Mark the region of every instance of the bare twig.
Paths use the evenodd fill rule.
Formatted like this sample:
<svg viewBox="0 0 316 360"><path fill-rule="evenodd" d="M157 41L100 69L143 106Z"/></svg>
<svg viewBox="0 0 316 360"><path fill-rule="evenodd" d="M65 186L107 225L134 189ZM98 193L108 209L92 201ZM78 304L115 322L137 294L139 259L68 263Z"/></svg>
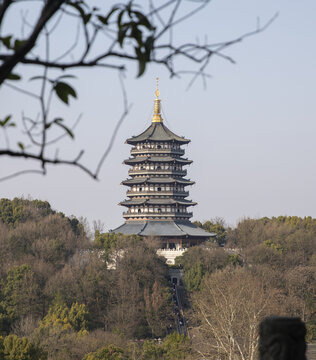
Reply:
<svg viewBox="0 0 316 360"><path fill-rule="evenodd" d="M31 170L25 170L16 172L7 176L0 178L0 182L13 179L14 178L22 175L31 174L36 174L45 175L46 173L46 171L44 170L35 170L37 169Z"/></svg>
<svg viewBox="0 0 316 360"><path fill-rule="evenodd" d="M95 173L96 177L98 177L99 173L104 162L106 158L110 152L112 148L117 134L119 129L129 112L131 108L131 103L129 106L128 103L126 91L122 77L122 73L119 73L119 78L121 86L123 97L123 102L124 110L118 122L117 123L115 128L113 132L108 146L101 158L97 166Z"/></svg>
<svg viewBox="0 0 316 360"><path fill-rule="evenodd" d="M54 144L58 142L62 139L68 136L70 136L66 133L63 134L51 140L46 142L46 146L48 146ZM80 121L82 116L82 114L80 114L74 124L71 128L72 131L76 128Z"/></svg>
<svg viewBox="0 0 316 360"><path fill-rule="evenodd" d="M37 99L39 99L39 96L38 95L27 90L23 89L11 84L12 83L5 82L4 85L6 85L8 87L13 89L26 95L33 97Z"/></svg>

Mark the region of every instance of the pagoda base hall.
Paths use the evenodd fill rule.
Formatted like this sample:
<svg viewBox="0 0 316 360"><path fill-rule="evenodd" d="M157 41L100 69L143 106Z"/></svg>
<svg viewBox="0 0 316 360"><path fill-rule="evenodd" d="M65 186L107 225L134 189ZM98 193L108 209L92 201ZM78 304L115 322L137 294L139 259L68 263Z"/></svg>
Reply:
<svg viewBox="0 0 316 360"><path fill-rule="evenodd" d="M172 250L182 250L192 246L198 245L210 239L210 237L215 236L215 234L206 232L206 231L198 227L189 221L168 221L164 220L160 221L156 220L148 220L146 221L128 221L114 230L115 233L130 234L136 234L145 237L150 237L159 238L161 245L161 249Z"/></svg>
<svg viewBox="0 0 316 360"><path fill-rule="evenodd" d="M197 203L187 199L189 195L187 187L195 183L186 177L187 171L184 167L191 164L192 160L184 157L185 152L181 145L187 144L191 141L175 134L164 125L161 113L161 101L159 97L158 82L157 78L156 98L154 102L154 113L151 125L141 134L127 139L126 143L132 146L130 158L123 163L132 167L128 172L129 177L121 183L129 188L126 193L127 199L119 203L128 209L122 214L126 222L112 232L126 234L135 234L145 237L151 237L160 238L162 250L179 251L206 241L217 234L208 233L188 220L194 215L187 209Z"/></svg>

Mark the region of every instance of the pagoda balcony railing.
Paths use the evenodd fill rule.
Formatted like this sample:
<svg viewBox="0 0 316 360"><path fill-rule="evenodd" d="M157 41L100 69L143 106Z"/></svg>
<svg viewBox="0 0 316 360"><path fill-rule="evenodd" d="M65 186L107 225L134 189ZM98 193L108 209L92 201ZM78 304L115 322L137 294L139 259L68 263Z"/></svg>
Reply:
<svg viewBox="0 0 316 360"><path fill-rule="evenodd" d="M193 214L192 212L183 213L179 212L160 212L162 213L154 212L149 212L133 213L126 211L128 212L123 212L123 217L126 218L174 218L190 218L194 215Z"/></svg>
<svg viewBox="0 0 316 360"><path fill-rule="evenodd" d="M163 196L167 196L172 197L174 196L185 197L189 196L189 192L187 191L165 191L151 190L153 191L148 190L145 190L141 191L128 191L126 192L127 196L131 197L132 196L158 196L156 195Z"/></svg>
<svg viewBox="0 0 316 360"><path fill-rule="evenodd" d="M187 174L187 170L185 169L181 170L163 169L141 169L137 170L133 169L130 169L128 172L129 175L171 175L186 176Z"/></svg>
<svg viewBox="0 0 316 360"><path fill-rule="evenodd" d="M142 149L132 148L131 150L131 154L135 155L144 154L169 154L184 155L185 152L184 149L158 149L146 148Z"/></svg>

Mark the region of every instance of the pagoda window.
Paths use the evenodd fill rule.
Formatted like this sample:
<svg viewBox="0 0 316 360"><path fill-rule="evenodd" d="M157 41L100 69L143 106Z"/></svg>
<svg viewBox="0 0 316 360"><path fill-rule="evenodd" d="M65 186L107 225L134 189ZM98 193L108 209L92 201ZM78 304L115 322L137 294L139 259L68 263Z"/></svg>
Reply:
<svg viewBox="0 0 316 360"><path fill-rule="evenodd" d="M148 191L148 186L145 186L145 191Z"/></svg>
<svg viewBox="0 0 316 360"><path fill-rule="evenodd" d="M153 212L153 207L151 205L149 208L149 212L153 213L151 212Z"/></svg>
<svg viewBox="0 0 316 360"><path fill-rule="evenodd" d="M141 187L140 186L139 191L142 191L144 189Z"/></svg>
<svg viewBox="0 0 316 360"><path fill-rule="evenodd" d="M161 213L162 211L162 209L160 208L158 208L158 213Z"/></svg>
<svg viewBox="0 0 316 360"><path fill-rule="evenodd" d="M159 187L156 189L160 192L161 191L161 187Z"/></svg>
<svg viewBox="0 0 316 360"><path fill-rule="evenodd" d="M161 166L159 164L157 167L157 170L161 170Z"/></svg>
<svg viewBox="0 0 316 360"><path fill-rule="evenodd" d="M170 212L171 211L170 206L167 206L166 210L168 211L166 212Z"/></svg>
<svg viewBox="0 0 316 360"><path fill-rule="evenodd" d="M150 189L150 191L154 191L154 188L151 184Z"/></svg>
<svg viewBox="0 0 316 360"><path fill-rule="evenodd" d="M141 209L139 207L138 212L139 213L141 213Z"/></svg>
<svg viewBox="0 0 316 360"><path fill-rule="evenodd" d="M169 191L170 189L170 187L168 186L166 186L166 191Z"/></svg>
<svg viewBox="0 0 316 360"><path fill-rule="evenodd" d="M159 143L157 146L157 149L161 149L161 145Z"/></svg>
<svg viewBox="0 0 316 360"><path fill-rule="evenodd" d="M143 166L141 166L141 170L144 170L146 168Z"/></svg>
<svg viewBox="0 0 316 360"><path fill-rule="evenodd" d="M154 166L155 165L151 164L150 169L153 170L154 170Z"/></svg>

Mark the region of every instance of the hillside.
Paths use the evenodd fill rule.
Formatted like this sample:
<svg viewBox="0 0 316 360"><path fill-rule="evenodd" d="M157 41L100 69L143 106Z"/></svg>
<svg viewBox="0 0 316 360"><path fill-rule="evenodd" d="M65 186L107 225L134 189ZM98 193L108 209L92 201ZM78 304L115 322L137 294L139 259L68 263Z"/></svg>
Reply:
<svg viewBox="0 0 316 360"><path fill-rule="evenodd" d="M168 280L168 268L163 259L157 257L154 239L143 241L137 236L126 236L96 232L93 242L89 239L81 222L74 217L68 217L52 209L48 201L17 199L0 199L0 358L6 360L24 359L29 360L78 360L127 359L153 360L166 359L199 359L202 353L209 360L219 355L225 360L229 351L233 351L237 359L255 357L257 346L257 327L259 320L268 315L275 314L301 317L307 325L307 339L311 342L316 340L316 219L292 217L245 219L234 229L227 228L222 220L210 221L199 225L218 234L215 242L188 249L184 256L176 259L177 266L184 269L183 281L187 295L183 308L190 339L173 332L175 318L172 294ZM235 340L226 342L232 335Z"/></svg>

